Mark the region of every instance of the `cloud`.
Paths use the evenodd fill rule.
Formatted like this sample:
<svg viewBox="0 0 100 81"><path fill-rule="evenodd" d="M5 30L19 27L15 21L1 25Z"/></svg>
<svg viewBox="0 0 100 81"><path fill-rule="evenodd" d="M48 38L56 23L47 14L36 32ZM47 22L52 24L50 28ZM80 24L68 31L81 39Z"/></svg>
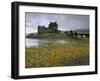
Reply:
<svg viewBox="0 0 100 81"><path fill-rule="evenodd" d="M26 22L26 26L32 28L34 28L32 29L36 31L39 24L40 25L46 25L44 26L48 27L48 25L50 22L51 21L56 21L58 24L58 29L65 30L69 30L84 29L89 29L89 15L78 15L64 14L56 14L42 13L37 13L27 12L25 13L26 15L25 14L26 20L25 19Z"/></svg>
<svg viewBox="0 0 100 81"><path fill-rule="evenodd" d="M37 29L34 30L32 27L27 27L26 25L26 31L25 32L26 34L30 33L34 33L32 32L36 33L37 31Z"/></svg>

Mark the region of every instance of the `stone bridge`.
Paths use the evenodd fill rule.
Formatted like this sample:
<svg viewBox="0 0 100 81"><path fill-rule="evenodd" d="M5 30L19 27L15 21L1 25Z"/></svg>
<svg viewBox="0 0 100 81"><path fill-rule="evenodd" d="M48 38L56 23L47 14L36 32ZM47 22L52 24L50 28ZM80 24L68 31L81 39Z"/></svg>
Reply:
<svg viewBox="0 0 100 81"><path fill-rule="evenodd" d="M89 37L89 34L77 33L78 34L73 34L73 37L76 37L87 38Z"/></svg>

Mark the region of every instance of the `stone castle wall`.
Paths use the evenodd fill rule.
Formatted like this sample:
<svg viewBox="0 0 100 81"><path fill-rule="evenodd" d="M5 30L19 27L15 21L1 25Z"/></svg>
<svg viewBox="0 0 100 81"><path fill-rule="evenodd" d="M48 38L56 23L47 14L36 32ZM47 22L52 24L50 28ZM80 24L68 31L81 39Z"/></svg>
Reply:
<svg viewBox="0 0 100 81"><path fill-rule="evenodd" d="M39 24L38 29L38 34L49 33L57 33L58 31L58 26L57 22L50 22L48 26L49 27L41 26Z"/></svg>

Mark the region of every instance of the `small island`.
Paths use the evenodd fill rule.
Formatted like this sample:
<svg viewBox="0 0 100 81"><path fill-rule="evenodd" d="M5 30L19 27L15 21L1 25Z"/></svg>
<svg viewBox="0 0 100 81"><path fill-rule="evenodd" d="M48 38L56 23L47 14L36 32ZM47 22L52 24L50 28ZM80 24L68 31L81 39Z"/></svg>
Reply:
<svg viewBox="0 0 100 81"><path fill-rule="evenodd" d="M80 38L78 37L83 38L88 38L89 37L89 33L83 33L85 32L77 33L77 30L72 31L74 30L66 31L64 31L58 30L58 26L57 22L50 22L50 25L49 23L48 27L38 25L38 30L37 28L38 32L36 33L32 33L27 35L26 38L46 38L44 39L49 38L59 38L57 39L64 38L64 39L67 38ZM84 31L84 30L83 29L83 31Z"/></svg>

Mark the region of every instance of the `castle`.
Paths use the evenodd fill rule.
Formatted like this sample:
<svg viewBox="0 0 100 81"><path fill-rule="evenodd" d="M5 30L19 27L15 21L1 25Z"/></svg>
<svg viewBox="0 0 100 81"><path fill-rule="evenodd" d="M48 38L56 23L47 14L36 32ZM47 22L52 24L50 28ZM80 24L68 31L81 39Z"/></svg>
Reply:
<svg viewBox="0 0 100 81"><path fill-rule="evenodd" d="M45 37L44 33L45 34L46 33L55 33L59 36L57 37L62 37L60 35L61 33L63 37L69 36L72 37L89 37L89 33L81 33L83 32L79 33L76 31L71 30L69 31L64 31L58 30L58 26L57 22L50 22L48 26L48 27L38 25L38 30L37 34L32 33L26 36L28 38L38 38L40 36ZM48 34L46 35L50 36ZM40 35L39 36L39 34L40 34Z"/></svg>
<svg viewBox="0 0 100 81"><path fill-rule="evenodd" d="M51 33L57 33L58 31L58 26L57 22L50 22L48 26L49 27L41 26L39 24L38 29L38 34Z"/></svg>

